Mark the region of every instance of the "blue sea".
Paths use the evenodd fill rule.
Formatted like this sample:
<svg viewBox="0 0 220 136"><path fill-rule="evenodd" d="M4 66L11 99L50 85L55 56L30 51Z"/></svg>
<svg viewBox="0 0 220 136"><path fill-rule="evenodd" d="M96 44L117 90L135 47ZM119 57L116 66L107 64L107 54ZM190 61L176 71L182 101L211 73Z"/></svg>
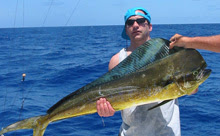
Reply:
<svg viewBox="0 0 220 136"><path fill-rule="evenodd" d="M122 48L128 46L129 42L120 37L123 26L83 26L79 27L54 27L32 28L5 28L0 29L0 118L0 129L10 124L23 119L31 117L45 114L48 108L49 108L63 97L96 79L108 71L108 63L111 57ZM212 69L212 75L199 87L199 91L194 95L181 97L179 100L181 119L181 130L182 136L220 136L220 53L216 53L203 50L198 50L202 55L208 64L208 68ZM115 116L106 118L99 117L97 113L90 115L82 116L59 121L50 124L46 130L45 136L117 136L121 122L120 112L116 112ZM168 39L176 33L189 36L204 36L220 34L220 24L193 24L173 25L153 25L153 30L150 37L154 38L159 37ZM5 134L5 136L32 136L32 130L21 130ZM23 81L23 73L27 74Z"/></svg>

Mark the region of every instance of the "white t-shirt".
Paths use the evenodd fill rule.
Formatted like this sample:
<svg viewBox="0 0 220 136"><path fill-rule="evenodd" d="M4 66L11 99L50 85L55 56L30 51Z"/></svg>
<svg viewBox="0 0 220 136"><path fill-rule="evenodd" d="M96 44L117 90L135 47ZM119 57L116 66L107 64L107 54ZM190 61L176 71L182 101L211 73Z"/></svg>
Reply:
<svg viewBox="0 0 220 136"><path fill-rule="evenodd" d="M121 111L122 121L123 121L121 126L119 135L122 136L179 136L181 135L180 126L180 122L179 109L178 100L176 99L156 108L149 111L147 110L150 108L158 104L160 102L148 104L132 107ZM124 48L120 51L119 56L119 63L127 57L127 53L125 48Z"/></svg>

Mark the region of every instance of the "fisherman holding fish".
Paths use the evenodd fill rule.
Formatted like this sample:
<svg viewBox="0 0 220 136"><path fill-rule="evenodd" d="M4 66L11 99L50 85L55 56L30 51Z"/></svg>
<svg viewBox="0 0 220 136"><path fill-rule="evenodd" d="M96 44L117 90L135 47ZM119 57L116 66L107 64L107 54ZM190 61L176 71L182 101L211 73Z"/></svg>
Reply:
<svg viewBox="0 0 220 136"><path fill-rule="evenodd" d="M83 115L92 114L96 112L101 116L106 117L114 115L115 111L122 111L121 113L123 122L121 126L119 136L180 136L180 121L178 101L176 98L186 95L189 95L196 92L199 85L203 83L209 76L212 70L206 68L207 64L199 52L195 50L188 50L176 47L176 48L169 50L169 41L165 39L159 38L150 39L150 32L152 31L151 18L148 11L142 8L134 8L129 10L128 10L125 16L125 26L122 35L123 38L131 40L130 46L126 49L124 48L118 53L111 58L109 65L109 72L90 83L64 97L59 101L47 110L46 114L25 119L14 123L4 128L0 131L0 135L12 131L23 129L33 129L33 136L43 136L48 124L60 120Z"/></svg>
<svg viewBox="0 0 220 136"><path fill-rule="evenodd" d="M152 110L148 111L148 109L158 104L158 102L139 106L132 107L121 111L122 121L123 121L120 129L119 136L181 136L180 123L180 118L178 101L179 100L175 99L159 107ZM125 21L125 26L121 36L125 39L130 40L130 45L128 48L124 48L118 53L111 58L109 65L109 70L110 70L120 63L124 59L134 51L138 47L143 44L150 39L150 33L152 30L151 18L149 12L143 8L139 7L137 8L133 8L128 10L124 17ZM106 117L113 116L115 112L110 103L104 98L100 98L97 102L97 111L99 116ZM196 88L195 92L198 90Z"/></svg>

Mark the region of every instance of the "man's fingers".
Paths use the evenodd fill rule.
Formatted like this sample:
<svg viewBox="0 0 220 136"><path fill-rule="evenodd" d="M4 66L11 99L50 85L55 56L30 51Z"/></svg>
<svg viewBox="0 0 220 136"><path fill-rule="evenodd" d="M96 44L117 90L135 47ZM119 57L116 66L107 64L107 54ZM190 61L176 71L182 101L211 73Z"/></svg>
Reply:
<svg viewBox="0 0 220 136"><path fill-rule="evenodd" d="M106 117L110 116L108 106L106 102L104 102L103 105L103 116Z"/></svg>
<svg viewBox="0 0 220 136"><path fill-rule="evenodd" d="M177 34L176 34L170 38L170 43L171 41L169 48L171 49L177 44L179 40L182 36L183 35Z"/></svg>
<svg viewBox="0 0 220 136"><path fill-rule="evenodd" d="M107 100L107 104L109 111L109 116L113 116L115 112L115 111L109 102Z"/></svg>
<svg viewBox="0 0 220 136"><path fill-rule="evenodd" d="M170 38L171 43L172 42L175 42L176 40L175 34L174 36Z"/></svg>
<svg viewBox="0 0 220 136"><path fill-rule="evenodd" d="M96 104L97 108L97 113L100 115L98 116L102 116L101 108L100 103L101 105L101 100L98 100Z"/></svg>
<svg viewBox="0 0 220 136"><path fill-rule="evenodd" d="M105 116L107 111L106 106L106 99L104 98L100 98L97 102L97 111L100 117L101 116Z"/></svg>
<svg viewBox="0 0 220 136"><path fill-rule="evenodd" d="M176 37L174 36L170 38L170 43L169 48L172 49L173 48L176 41Z"/></svg>
<svg viewBox="0 0 220 136"><path fill-rule="evenodd" d="M171 42L169 45L169 49L172 49L174 46L174 42Z"/></svg>
<svg viewBox="0 0 220 136"><path fill-rule="evenodd" d="M105 116L106 112L106 107L104 103L106 103L106 99L104 98L100 98L100 112L101 116Z"/></svg>
<svg viewBox="0 0 220 136"><path fill-rule="evenodd" d="M198 88L194 90L190 95L192 95L198 92Z"/></svg>

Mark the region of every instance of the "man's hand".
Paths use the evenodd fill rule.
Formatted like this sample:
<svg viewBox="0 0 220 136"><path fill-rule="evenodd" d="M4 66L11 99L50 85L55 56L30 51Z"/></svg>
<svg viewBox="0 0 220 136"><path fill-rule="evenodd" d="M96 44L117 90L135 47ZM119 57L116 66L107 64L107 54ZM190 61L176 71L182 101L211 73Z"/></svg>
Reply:
<svg viewBox="0 0 220 136"><path fill-rule="evenodd" d="M170 38L171 43L170 44L170 49L171 49L175 46L181 47L188 48L187 46L188 40L189 42L189 37L186 37L179 34L176 34Z"/></svg>
<svg viewBox="0 0 220 136"><path fill-rule="evenodd" d="M100 98L97 102L97 111L99 115L99 116L103 117L107 117L112 116L114 115L115 111L112 107L110 103L104 98Z"/></svg>

